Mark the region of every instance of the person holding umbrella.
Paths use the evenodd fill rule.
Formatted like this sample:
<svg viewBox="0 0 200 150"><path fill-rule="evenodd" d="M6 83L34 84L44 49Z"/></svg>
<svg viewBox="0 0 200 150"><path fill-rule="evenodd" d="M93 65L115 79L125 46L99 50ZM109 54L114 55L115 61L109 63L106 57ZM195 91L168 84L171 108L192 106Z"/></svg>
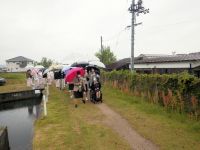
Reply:
<svg viewBox="0 0 200 150"><path fill-rule="evenodd" d="M27 86L30 87L31 87L32 83L32 79L31 70L29 68L26 73L27 82Z"/></svg>
<svg viewBox="0 0 200 150"><path fill-rule="evenodd" d="M84 82L81 76L81 72L79 71L77 71L77 74L73 81L74 87L73 92L74 96L74 100L75 108L79 107L78 106L78 100L76 99L84 97L83 96L82 92L85 87ZM85 101L86 100L82 99L83 103L85 103Z"/></svg>

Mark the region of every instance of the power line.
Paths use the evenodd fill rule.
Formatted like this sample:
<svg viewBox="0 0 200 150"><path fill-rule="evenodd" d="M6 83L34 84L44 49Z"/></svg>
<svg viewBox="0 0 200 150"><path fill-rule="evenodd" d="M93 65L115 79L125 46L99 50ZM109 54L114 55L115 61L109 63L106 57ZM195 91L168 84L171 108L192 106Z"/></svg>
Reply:
<svg viewBox="0 0 200 150"><path fill-rule="evenodd" d="M127 30L127 28L123 28L125 29L121 30L116 34L105 40L102 41L106 42L111 41L114 39L118 38L123 32Z"/></svg>

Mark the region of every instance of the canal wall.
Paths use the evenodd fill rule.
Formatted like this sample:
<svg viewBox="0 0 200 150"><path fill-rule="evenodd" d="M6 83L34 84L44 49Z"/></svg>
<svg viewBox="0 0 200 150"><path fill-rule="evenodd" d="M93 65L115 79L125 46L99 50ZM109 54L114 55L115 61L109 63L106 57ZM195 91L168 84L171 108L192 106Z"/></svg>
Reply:
<svg viewBox="0 0 200 150"><path fill-rule="evenodd" d="M10 150L9 145L8 136L8 132L6 127L0 127L0 150Z"/></svg>
<svg viewBox="0 0 200 150"><path fill-rule="evenodd" d="M29 99L38 98L42 98L42 93L43 89L40 89L36 90L30 90L24 91L12 92L4 93L0 93L0 104L3 103L15 101Z"/></svg>

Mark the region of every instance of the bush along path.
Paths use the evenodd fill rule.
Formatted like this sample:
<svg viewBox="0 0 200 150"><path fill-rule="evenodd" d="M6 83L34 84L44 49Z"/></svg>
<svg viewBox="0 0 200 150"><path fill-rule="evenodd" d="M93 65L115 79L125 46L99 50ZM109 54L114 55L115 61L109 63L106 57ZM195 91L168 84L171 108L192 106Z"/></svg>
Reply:
<svg viewBox="0 0 200 150"><path fill-rule="evenodd" d="M192 118L196 119L196 120L200 119L200 79L196 77L185 72L177 74L166 74L162 75L156 74L142 74L132 73L129 71L113 71L111 72L102 72L101 79L106 83L112 84L112 86L125 91L131 93L136 96L140 97L151 103L162 106L167 110L182 113L186 113Z"/></svg>

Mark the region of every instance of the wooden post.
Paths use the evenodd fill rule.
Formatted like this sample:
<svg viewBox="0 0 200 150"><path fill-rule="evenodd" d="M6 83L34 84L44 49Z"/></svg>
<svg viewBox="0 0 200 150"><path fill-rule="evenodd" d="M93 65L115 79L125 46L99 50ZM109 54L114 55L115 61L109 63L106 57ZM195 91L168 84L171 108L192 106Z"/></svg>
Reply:
<svg viewBox="0 0 200 150"><path fill-rule="evenodd" d="M43 95L43 100L44 112L44 116L47 116L47 110L46 101L46 97L47 96Z"/></svg>

